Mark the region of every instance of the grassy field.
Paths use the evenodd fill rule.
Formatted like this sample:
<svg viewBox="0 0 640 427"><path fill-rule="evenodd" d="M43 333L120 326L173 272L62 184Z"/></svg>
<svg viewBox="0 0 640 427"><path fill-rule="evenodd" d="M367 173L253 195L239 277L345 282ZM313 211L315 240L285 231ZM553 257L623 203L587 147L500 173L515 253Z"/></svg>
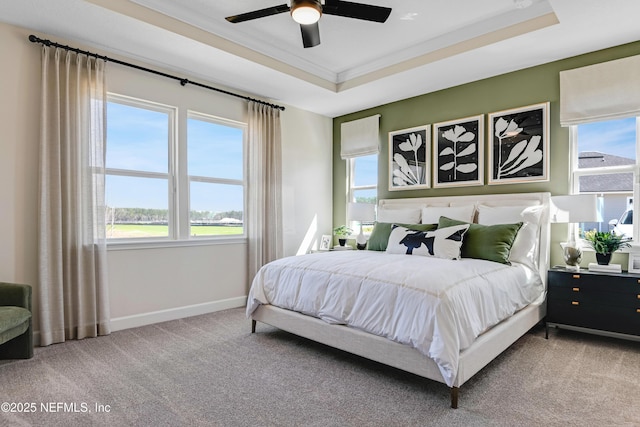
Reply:
<svg viewBox="0 0 640 427"><path fill-rule="evenodd" d="M107 238L133 238L156 237L164 237L168 236L168 225L130 224L115 224L107 226ZM243 226L210 226L191 226L190 230L191 236L210 236L233 235L243 235Z"/></svg>

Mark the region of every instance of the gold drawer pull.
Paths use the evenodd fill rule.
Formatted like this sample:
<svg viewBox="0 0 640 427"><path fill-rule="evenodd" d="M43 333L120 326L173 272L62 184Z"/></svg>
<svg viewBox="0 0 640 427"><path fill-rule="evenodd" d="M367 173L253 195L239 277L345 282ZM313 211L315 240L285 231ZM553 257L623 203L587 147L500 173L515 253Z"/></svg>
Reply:
<svg viewBox="0 0 640 427"><path fill-rule="evenodd" d="M580 278L580 274L574 274L572 277L575 279L579 279ZM638 283L640 283L640 279L639 278Z"/></svg>
<svg viewBox="0 0 640 427"><path fill-rule="evenodd" d="M638 293L637 298L640 299L640 294L639 295Z"/></svg>
<svg viewBox="0 0 640 427"><path fill-rule="evenodd" d="M640 313L640 309L635 310L638 312L636 313Z"/></svg>
<svg viewBox="0 0 640 427"><path fill-rule="evenodd" d="M571 289L575 292L579 292L580 290L580 288L579 287L575 287ZM638 297L640 298L640 294Z"/></svg>
<svg viewBox="0 0 640 427"><path fill-rule="evenodd" d="M576 306L580 304L579 303L578 301L572 301L571 304Z"/></svg>

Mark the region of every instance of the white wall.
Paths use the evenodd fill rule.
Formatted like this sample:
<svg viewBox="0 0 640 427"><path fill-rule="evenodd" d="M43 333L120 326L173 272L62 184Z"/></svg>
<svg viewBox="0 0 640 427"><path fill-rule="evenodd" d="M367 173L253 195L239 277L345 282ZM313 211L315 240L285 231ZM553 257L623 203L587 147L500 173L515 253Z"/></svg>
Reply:
<svg viewBox="0 0 640 427"><path fill-rule="evenodd" d="M294 255L308 252L319 247L319 241L322 234L332 234L332 148L326 144L332 140L332 120L325 117L294 108L289 107L282 113L283 165L283 205L284 227L284 247L285 255Z"/></svg>
<svg viewBox="0 0 640 427"><path fill-rule="evenodd" d="M199 246L108 250L111 315L114 329L118 329L236 306L243 305L248 288L246 269L246 243L240 242ZM4 58L0 73L0 281L28 283L34 287L35 303L37 308L37 207L40 47L28 41L29 30L0 23L0 54ZM283 176L285 232L284 241L286 255L292 255L316 246L320 235L329 232L331 221L331 175L332 119L290 107L282 113L283 139ZM108 68L108 90L179 106L188 104L199 111L237 120L244 120L245 104L242 100L191 86L182 87L176 82L109 63ZM38 33L42 37L82 48L79 44Z"/></svg>

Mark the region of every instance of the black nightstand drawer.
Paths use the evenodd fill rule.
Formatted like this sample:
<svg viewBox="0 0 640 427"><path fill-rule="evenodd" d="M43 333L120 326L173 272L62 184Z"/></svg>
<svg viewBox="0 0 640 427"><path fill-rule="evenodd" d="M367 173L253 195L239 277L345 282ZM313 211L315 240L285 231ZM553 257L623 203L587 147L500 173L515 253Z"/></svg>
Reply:
<svg viewBox="0 0 640 427"><path fill-rule="evenodd" d="M555 323L620 333L634 335L640 335L640 315L639 308L612 309L609 307L598 306L591 304L585 304L574 301L566 302L567 301L548 300L547 306L548 322Z"/></svg>
<svg viewBox="0 0 640 427"><path fill-rule="evenodd" d="M564 301L568 303L575 302L582 304L588 304L596 306L605 306L614 310L617 308L636 308L640 309L640 296L630 293L616 293L613 299L611 292L597 291L593 291L584 287L576 286L572 287L559 287L548 294L548 300Z"/></svg>
<svg viewBox="0 0 640 427"><path fill-rule="evenodd" d="M598 273L584 272L567 272L549 271L549 287L577 287L592 290L594 291L624 293L640 295L640 277L625 275L610 275Z"/></svg>

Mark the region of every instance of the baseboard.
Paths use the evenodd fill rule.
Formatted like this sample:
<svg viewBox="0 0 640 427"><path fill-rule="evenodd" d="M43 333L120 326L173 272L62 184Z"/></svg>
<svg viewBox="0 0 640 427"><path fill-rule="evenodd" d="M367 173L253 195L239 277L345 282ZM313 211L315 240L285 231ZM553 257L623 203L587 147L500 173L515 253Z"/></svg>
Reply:
<svg viewBox="0 0 640 427"><path fill-rule="evenodd" d="M163 310L116 318L111 319L111 330L112 332L168 321L199 315L205 314L228 309L242 307L246 306L247 296L239 297L193 305ZM40 331L33 331L34 346L40 346Z"/></svg>
<svg viewBox="0 0 640 427"><path fill-rule="evenodd" d="M113 332L162 322L210 313L227 309L246 306L247 296L239 297L193 305L163 310L116 318L111 319L111 331Z"/></svg>

